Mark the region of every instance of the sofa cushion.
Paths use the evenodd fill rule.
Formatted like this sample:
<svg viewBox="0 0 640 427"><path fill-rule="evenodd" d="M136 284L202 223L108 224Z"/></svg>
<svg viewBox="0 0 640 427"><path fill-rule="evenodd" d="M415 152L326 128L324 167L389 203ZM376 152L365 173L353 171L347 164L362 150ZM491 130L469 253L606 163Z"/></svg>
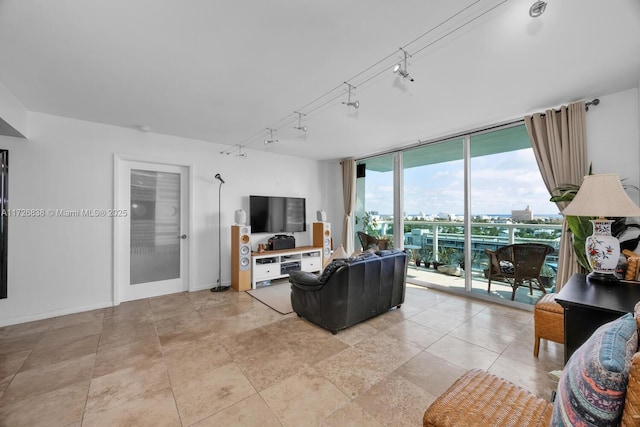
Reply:
<svg viewBox="0 0 640 427"><path fill-rule="evenodd" d="M585 343L575 351L565 366L558 384L551 425L556 426L572 426L576 425L597 426L618 426L622 413L631 359L637 348L638 337L636 322L632 314L628 313L620 318L599 327Z"/></svg>
<svg viewBox="0 0 640 427"><path fill-rule="evenodd" d="M336 259L327 264L318 278L318 281L323 284L327 282L331 275L341 267L349 264L346 259Z"/></svg>

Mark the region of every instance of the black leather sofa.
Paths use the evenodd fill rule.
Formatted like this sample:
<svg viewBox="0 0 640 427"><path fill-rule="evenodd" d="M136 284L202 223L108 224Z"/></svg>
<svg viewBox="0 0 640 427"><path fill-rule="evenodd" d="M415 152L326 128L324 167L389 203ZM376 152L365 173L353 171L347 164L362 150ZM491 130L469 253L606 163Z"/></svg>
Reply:
<svg viewBox="0 0 640 427"><path fill-rule="evenodd" d="M292 272L289 277L291 285L291 303L294 310L299 316L328 330L335 334L340 330L386 312L393 307L399 307L404 301L406 285L407 257L405 252L398 250L385 250L376 252L366 252L354 258L337 259L328 264L320 275L300 271Z"/></svg>

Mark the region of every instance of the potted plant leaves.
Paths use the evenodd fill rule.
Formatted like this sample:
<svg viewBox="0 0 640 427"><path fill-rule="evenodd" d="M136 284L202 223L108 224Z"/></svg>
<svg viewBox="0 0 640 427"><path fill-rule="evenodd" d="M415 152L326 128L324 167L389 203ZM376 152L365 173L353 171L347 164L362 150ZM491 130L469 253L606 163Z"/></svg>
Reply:
<svg viewBox="0 0 640 427"><path fill-rule="evenodd" d="M437 259L433 261L433 267L437 270L439 266L445 265L449 265L452 260L452 256L455 251L455 248L447 248L443 246L438 248Z"/></svg>
<svg viewBox="0 0 640 427"><path fill-rule="evenodd" d="M540 272L540 276L541 284L546 288L553 286L553 282L555 278L555 273L553 269L548 265L545 263L542 267Z"/></svg>
<svg viewBox="0 0 640 427"><path fill-rule="evenodd" d="M414 261L415 267L419 267L421 264L421 254L420 256L419 252L415 252L414 257Z"/></svg>
<svg viewBox="0 0 640 427"><path fill-rule="evenodd" d="M597 218L593 217L566 216L565 219L572 234L572 244L577 261L583 273L589 273L592 269L587 260L585 246L586 238L591 235L593 231L593 227L590 221ZM579 190L580 186L572 184L563 184L553 189L550 201L557 203L560 202L571 202ZM610 218L614 220L611 226L612 235L617 236L625 230L626 226L626 218ZM593 173L590 165L589 172L589 176Z"/></svg>
<svg viewBox="0 0 640 427"><path fill-rule="evenodd" d="M423 261L424 267L428 269L431 265L432 250L428 248L422 248L420 252L421 252L421 257Z"/></svg>

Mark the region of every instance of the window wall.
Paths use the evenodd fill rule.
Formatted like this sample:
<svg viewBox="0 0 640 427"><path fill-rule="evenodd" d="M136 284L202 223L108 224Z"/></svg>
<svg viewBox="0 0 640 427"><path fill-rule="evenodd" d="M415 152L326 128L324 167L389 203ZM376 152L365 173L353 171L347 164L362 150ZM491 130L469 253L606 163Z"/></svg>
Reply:
<svg viewBox="0 0 640 427"><path fill-rule="evenodd" d="M453 139L403 151L404 203L404 217L405 247L413 260L414 266L435 269L440 265L458 265L464 262L464 219L465 200L463 139Z"/></svg>
<svg viewBox="0 0 640 427"><path fill-rule="evenodd" d="M358 209L356 216L366 220L356 225L356 230L367 228L383 236L395 237L396 247L403 247L410 256L409 281L461 292L471 292L481 297L510 301L511 289L507 283L492 283L491 294L487 292L486 270L488 266L485 249L496 249L507 244L531 241L546 243L558 249L562 219L543 184L524 124L516 124L429 143L416 147L359 161L366 173L358 181L357 195ZM528 287L518 289L516 301L531 305L540 297L541 291L528 296ZM553 276L556 265L557 251L547 258L544 274ZM553 289L553 277L548 283L548 291ZM394 235L393 230L403 230Z"/></svg>
<svg viewBox="0 0 640 427"><path fill-rule="evenodd" d="M354 231L360 231L378 238L387 240L392 248L394 244L394 180L394 154L388 154L358 162L357 195ZM356 235L355 240L356 249L361 249L359 240Z"/></svg>

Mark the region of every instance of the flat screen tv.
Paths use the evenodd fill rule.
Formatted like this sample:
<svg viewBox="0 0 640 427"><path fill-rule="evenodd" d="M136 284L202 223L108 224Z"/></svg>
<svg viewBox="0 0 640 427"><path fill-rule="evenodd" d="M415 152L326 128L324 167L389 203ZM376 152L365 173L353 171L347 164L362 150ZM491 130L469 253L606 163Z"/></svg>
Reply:
<svg viewBox="0 0 640 427"><path fill-rule="evenodd" d="M252 233L277 233L300 232L306 231L306 206L304 198L296 197L284 197L262 196L250 195L250 223Z"/></svg>

